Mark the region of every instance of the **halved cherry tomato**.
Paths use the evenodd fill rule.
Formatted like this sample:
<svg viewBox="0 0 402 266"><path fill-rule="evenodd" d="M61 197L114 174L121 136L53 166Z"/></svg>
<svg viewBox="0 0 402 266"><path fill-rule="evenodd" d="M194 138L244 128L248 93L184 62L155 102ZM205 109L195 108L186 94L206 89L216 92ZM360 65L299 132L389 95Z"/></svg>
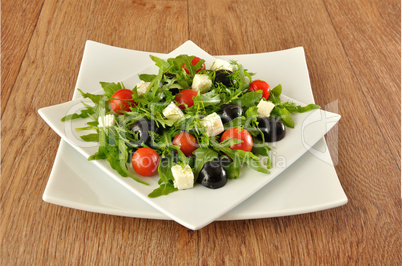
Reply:
<svg viewBox="0 0 402 266"><path fill-rule="evenodd" d="M246 151L248 152L252 150L253 145L253 141L252 137L248 131L247 130L236 127L228 129L222 134L220 142L221 141L222 142L228 139L234 138L237 139L242 140L243 142L236 144L230 146L230 149L235 150L241 150Z"/></svg>
<svg viewBox="0 0 402 266"><path fill-rule="evenodd" d="M134 106L135 102L132 98L133 93L131 90L127 89L123 89L116 91L112 96L112 98L110 102L111 107L113 111L119 114L123 114L124 113L120 111L130 111L130 106Z"/></svg>
<svg viewBox="0 0 402 266"><path fill-rule="evenodd" d="M173 145L180 146L180 150L188 157L192 156L194 151L198 148L198 143L195 137L189 133L183 132L181 132L174 137L173 141Z"/></svg>
<svg viewBox="0 0 402 266"><path fill-rule="evenodd" d="M197 91L190 89L186 89L181 91L176 95L175 100L178 104L178 107L181 109L185 109L186 107L190 107L194 105L194 101L193 97L197 96Z"/></svg>
<svg viewBox="0 0 402 266"><path fill-rule="evenodd" d="M196 65L201 59L198 57L194 57L191 63L193 64L191 65ZM201 70L205 70L206 68L205 62L202 67L195 72L197 73L201 71ZM184 62L182 66L182 68L187 72L185 73L189 74L189 71L187 67L186 69Z"/></svg>
<svg viewBox="0 0 402 266"><path fill-rule="evenodd" d="M139 174L143 176L151 176L157 173L159 164L160 158L157 152L154 150L150 148L146 147L138 149L136 152L135 151L132 157L132 165L135 171Z"/></svg>
<svg viewBox="0 0 402 266"><path fill-rule="evenodd" d="M255 91L262 90L262 97L265 97L263 98L268 99L270 92L270 87L268 83L264 81L260 80L254 80L250 85L249 91Z"/></svg>

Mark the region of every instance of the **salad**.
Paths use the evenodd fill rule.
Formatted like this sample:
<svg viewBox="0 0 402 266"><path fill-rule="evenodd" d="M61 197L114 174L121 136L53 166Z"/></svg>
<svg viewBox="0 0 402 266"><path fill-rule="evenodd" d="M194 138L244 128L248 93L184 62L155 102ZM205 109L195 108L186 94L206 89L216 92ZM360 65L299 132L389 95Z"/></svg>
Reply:
<svg viewBox="0 0 402 266"><path fill-rule="evenodd" d="M257 171L268 174L272 164L270 143L279 141L286 137L286 129L295 127L291 114L321 108L313 103L302 107L290 101L281 101L282 86L278 85L272 89L266 81L252 79L253 74L237 62L217 59L208 70L204 60L196 56L182 55L165 60L151 55L151 58L159 69L158 73L138 75L141 81L132 89L127 88L121 83L100 82L104 94L86 93L79 89L83 97L91 100L93 104L82 103L85 108L80 112L63 117L62 121L84 118L91 118L84 127L75 130L91 130L91 133L81 136L84 141L99 142L99 149L88 160L107 160L112 168L124 177L130 177L143 184L149 185L137 175L145 177L159 174L159 186L147 196L156 197L180 190L192 188L197 183L207 188L215 189L223 187L229 179L237 179L240 175L240 169L245 165Z"/></svg>

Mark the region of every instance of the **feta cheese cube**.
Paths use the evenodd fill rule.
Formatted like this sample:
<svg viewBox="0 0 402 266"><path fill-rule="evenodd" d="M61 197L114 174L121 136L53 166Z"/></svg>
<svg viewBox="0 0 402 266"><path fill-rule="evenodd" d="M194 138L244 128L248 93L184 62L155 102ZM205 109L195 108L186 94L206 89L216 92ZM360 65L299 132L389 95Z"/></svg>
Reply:
<svg viewBox="0 0 402 266"><path fill-rule="evenodd" d="M275 106L272 102L268 101L266 101L263 99L261 99L257 106L258 112L258 117L262 117L261 118L265 117L269 117L271 112Z"/></svg>
<svg viewBox="0 0 402 266"><path fill-rule="evenodd" d="M179 165L175 165L171 167L172 174L174 178L174 187L180 189L185 189L192 188L194 185L194 175L192 170L190 166L189 165L185 165L184 169L183 167Z"/></svg>
<svg viewBox="0 0 402 266"><path fill-rule="evenodd" d="M175 120L179 119L184 116L184 115L181 109L176 105L172 102L162 111L162 112L165 117L169 120Z"/></svg>
<svg viewBox="0 0 402 266"><path fill-rule="evenodd" d="M146 82L142 81L140 82L136 85L137 87L137 92L138 96L147 92L147 90L150 84L150 82Z"/></svg>
<svg viewBox="0 0 402 266"><path fill-rule="evenodd" d="M211 114L202 119L200 122L203 127L206 128L206 132L208 136L215 136L223 132L224 130L223 124L221 119L219 115L215 112Z"/></svg>
<svg viewBox="0 0 402 266"><path fill-rule="evenodd" d="M116 122L115 118L113 114L109 114L104 116L99 116L98 119L98 127L112 127L115 123Z"/></svg>
<svg viewBox="0 0 402 266"><path fill-rule="evenodd" d="M200 91L200 93L203 93L209 90L212 86L212 81L207 74L196 74L193 79L192 88L192 89L196 91Z"/></svg>
<svg viewBox="0 0 402 266"><path fill-rule="evenodd" d="M228 61L220 59L217 59L213 64L211 67L211 70L224 70L233 71L233 67L232 66Z"/></svg>

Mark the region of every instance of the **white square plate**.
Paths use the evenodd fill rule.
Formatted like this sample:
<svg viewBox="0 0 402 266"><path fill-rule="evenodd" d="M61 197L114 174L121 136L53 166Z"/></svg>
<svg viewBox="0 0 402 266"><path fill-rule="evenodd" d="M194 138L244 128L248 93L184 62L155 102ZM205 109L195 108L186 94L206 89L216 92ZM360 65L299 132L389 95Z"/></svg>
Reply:
<svg viewBox="0 0 402 266"><path fill-rule="evenodd" d="M284 167L274 168L269 176L250 176L250 169L246 169L239 180L233 180L220 190L207 190L199 186L190 190L177 192L158 199L150 199L145 196L154 188L141 185L130 179L120 177L109 171L107 163L95 162L98 166L109 172L114 178L147 202L165 214L160 213L108 178L91 163L82 158L77 158L77 153L62 141L49 182L44 194L44 200L56 204L86 210L105 213L138 217L166 219L166 215L192 229L198 229L218 218L258 190L284 170ZM299 132L291 131L301 145L296 156L292 148L286 152L286 147L278 147L278 156L285 156L287 167L317 141L321 139L313 149L322 153L307 153L302 159L303 163L298 163L287 169L276 181L265 187L250 199L220 219L236 219L259 218L310 212L338 206L346 203L347 199L339 183L324 142L321 138L330 127L335 124L339 116L326 112L320 111L295 116L296 123L302 125ZM284 51L254 55L226 56L225 58L236 59L252 72L257 72L257 77L267 80L273 85L281 83L286 94L293 96L290 92L300 92L299 99L309 102L313 102L303 48L296 48ZM98 81L119 81L131 62L136 62L133 72L151 62L146 53L107 46L88 41L76 87L88 91L99 90ZM71 142L63 132L66 124L58 124L66 106L71 107L72 102L43 109L39 112L64 139ZM205 52L189 41L174 51L171 56L183 53L193 54L212 60ZM314 132L320 132L310 139L303 139L302 129ZM94 151L83 147L80 152L87 156ZM178 204L184 198L187 203L183 205ZM207 202L205 198L213 199ZM102 68L98 65L103 62ZM313 113L320 114L314 117ZM228 199L222 202L222 198Z"/></svg>

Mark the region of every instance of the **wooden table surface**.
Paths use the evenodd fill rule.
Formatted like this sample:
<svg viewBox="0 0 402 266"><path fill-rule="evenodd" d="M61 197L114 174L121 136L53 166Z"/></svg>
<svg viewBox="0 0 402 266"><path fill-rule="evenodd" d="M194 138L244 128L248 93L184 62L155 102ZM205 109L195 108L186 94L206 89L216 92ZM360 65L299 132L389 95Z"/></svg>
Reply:
<svg viewBox="0 0 402 266"><path fill-rule="evenodd" d="M6 0L1 2L1 193L1 234L0 265L83 264L205 264L337 264L380 264L401 265L401 63L401 2L394 0L376 0L231 1L225 0L128 1L120 0L102 1ZM130 218L85 212L42 202L42 196L50 174L60 139L37 114L39 108L67 101L72 97L86 39L125 48L153 52L168 53L189 38L211 54L234 54L267 52L300 46L304 46L314 95L317 103L322 106L337 100L341 118L337 136L326 135L330 151L337 154L336 171L349 201L345 206L308 214L266 219L215 222L197 231L192 231L172 221Z"/></svg>

